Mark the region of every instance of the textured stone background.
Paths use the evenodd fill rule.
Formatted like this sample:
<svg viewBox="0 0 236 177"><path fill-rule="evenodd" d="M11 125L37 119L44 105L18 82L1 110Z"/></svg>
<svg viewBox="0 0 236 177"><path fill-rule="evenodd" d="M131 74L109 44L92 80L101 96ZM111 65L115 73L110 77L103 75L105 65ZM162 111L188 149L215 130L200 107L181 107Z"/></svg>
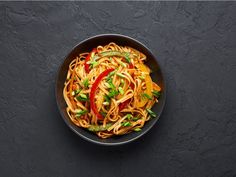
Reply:
<svg viewBox="0 0 236 177"><path fill-rule="evenodd" d="M145 177L157 177L188 176L229 177L236 176L236 79L236 2L230 2L88 2L72 2L68 3L56 2L30 2L12 3L0 2L0 115L0 177L63 177L67 176L94 177ZM75 44L88 37L102 33L120 33L136 38L148 46L158 58L166 76L168 89L166 107L158 124L146 135L138 141L121 147L101 147L89 143L76 136L64 123L57 109L54 94L54 88L56 72L64 57Z"/></svg>

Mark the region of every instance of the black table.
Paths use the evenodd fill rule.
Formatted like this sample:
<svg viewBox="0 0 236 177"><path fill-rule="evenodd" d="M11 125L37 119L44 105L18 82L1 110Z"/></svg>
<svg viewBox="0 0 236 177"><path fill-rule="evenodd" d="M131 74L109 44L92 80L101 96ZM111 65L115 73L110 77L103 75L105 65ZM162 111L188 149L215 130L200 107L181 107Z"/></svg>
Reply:
<svg viewBox="0 0 236 177"><path fill-rule="evenodd" d="M230 2L69 2L0 2L0 83L0 173L0 177L63 177L67 176L92 177L155 177L190 176L229 177L236 176L236 30L236 2ZM88 37L103 33L119 33L130 36L146 44L157 57L163 69L167 79L167 101L165 109L161 118L152 130L138 141L127 145L116 147L107 147L99 146L89 143L75 135L65 124L61 118L55 102L54 89L56 73L58 68L64 57L75 44Z"/></svg>

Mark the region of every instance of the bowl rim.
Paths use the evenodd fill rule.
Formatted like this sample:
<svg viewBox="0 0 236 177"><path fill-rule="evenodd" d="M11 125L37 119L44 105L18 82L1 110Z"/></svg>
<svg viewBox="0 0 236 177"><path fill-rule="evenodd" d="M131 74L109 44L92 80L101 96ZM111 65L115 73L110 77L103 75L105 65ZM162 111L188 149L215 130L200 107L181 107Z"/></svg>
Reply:
<svg viewBox="0 0 236 177"><path fill-rule="evenodd" d="M84 39L80 42L74 45L67 55L64 56L58 68L56 73L55 90L55 94L57 106L59 110L60 114L64 121L67 125L72 131L83 139L98 145L109 146L115 146L120 145L127 144L136 140L144 135L148 132L149 132L151 128L155 125L160 118L160 117L163 112L166 102L166 95L167 91L166 82L165 76L162 70L161 66L155 56L149 48L141 42L133 38L122 34L114 33L103 33L105 34L100 34L94 35L90 37ZM165 94L163 94L163 105L161 108L159 113L152 124L146 128L146 129L136 136L127 140L119 142L112 142L112 143L97 141L89 138L84 135L76 130L66 119L67 119L62 112L62 111L59 105L58 94L57 89L59 78L60 72L62 68L64 65L65 60L69 57L70 53L76 49L76 47L87 41L91 40L95 38L103 37L107 37L110 36L125 38L135 42L144 47L152 56L157 63L159 67L159 69L162 75L163 80L162 80L164 88L165 88ZM126 135L122 135L120 136L124 136Z"/></svg>

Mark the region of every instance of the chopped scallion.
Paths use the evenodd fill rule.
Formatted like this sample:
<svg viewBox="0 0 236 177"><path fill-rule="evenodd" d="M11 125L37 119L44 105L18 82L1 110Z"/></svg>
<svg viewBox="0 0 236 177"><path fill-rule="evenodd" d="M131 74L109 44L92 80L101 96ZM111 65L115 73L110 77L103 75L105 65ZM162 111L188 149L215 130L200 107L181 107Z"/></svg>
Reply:
<svg viewBox="0 0 236 177"><path fill-rule="evenodd" d="M109 87L109 88L114 89L116 88L114 84L113 85L112 80L110 80L108 81Z"/></svg>
<svg viewBox="0 0 236 177"><path fill-rule="evenodd" d="M123 80L122 78L120 82L122 87L124 84L124 79Z"/></svg>
<svg viewBox="0 0 236 177"><path fill-rule="evenodd" d="M126 76L120 73L117 73L115 74L122 78L126 78L124 77Z"/></svg>
<svg viewBox="0 0 236 177"><path fill-rule="evenodd" d="M117 95L118 95L119 92L116 90L111 90L108 94L107 96L111 98Z"/></svg>
<svg viewBox="0 0 236 177"><path fill-rule="evenodd" d="M134 131L138 132L142 130L141 128L135 128Z"/></svg>
<svg viewBox="0 0 236 177"><path fill-rule="evenodd" d="M90 131L96 132L99 131L104 131L108 129L108 128L112 126L111 122L110 124L109 122L108 125L107 123L105 127L102 125L90 125L88 129Z"/></svg>
<svg viewBox="0 0 236 177"><path fill-rule="evenodd" d="M146 108L147 112L153 117L154 117L158 116L150 109Z"/></svg>
<svg viewBox="0 0 236 177"><path fill-rule="evenodd" d="M124 67L127 67L126 64L121 61L118 61L119 64Z"/></svg>
<svg viewBox="0 0 236 177"><path fill-rule="evenodd" d="M106 102L110 102L110 97L106 95L105 94L104 98Z"/></svg>
<svg viewBox="0 0 236 177"><path fill-rule="evenodd" d="M89 112L86 110L80 110L76 112L76 117L79 118L81 116L86 114L87 113Z"/></svg>
<svg viewBox="0 0 236 177"><path fill-rule="evenodd" d="M126 126L124 127L128 126L131 126L131 123L129 122L125 122L121 124L123 125L121 126Z"/></svg>
<svg viewBox="0 0 236 177"><path fill-rule="evenodd" d="M93 68L99 64L97 61L91 61L90 63L92 67Z"/></svg>
<svg viewBox="0 0 236 177"><path fill-rule="evenodd" d="M129 53L125 53L125 58L128 63L132 62L131 61L130 57L129 56L130 54Z"/></svg>
<svg viewBox="0 0 236 177"><path fill-rule="evenodd" d="M135 121L139 120L141 118L137 117L133 117L132 120Z"/></svg>
<svg viewBox="0 0 236 177"><path fill-rule="evenodd" d="M111 88L110 84L106 82L105 85L107 88Z"/></svg>
<svg viewBox="0 0 236 177"><path fill-rule="evenodd" d="M81 97L86 99L87 97L87 95L82 93L80 95Z"/></svg>
<svg viewBox="0 0 236 177"><path fill-rule="evenodd" d="M155 91L152 92L155 97L158 98L160 97L161 93L160 91L153 90Z"/></svg>
<svg viewBox="0 0 236 177"><path fill-rule="evenodd" d="M121 95L125 94L124 93L124 89L123 91L122 87L118 87L118 89Z"/></svg>
<svg viewBox="0 0 236 177"><path fill-rule="evenodd" d="M88 78L86 78L83 82L84 87L87 88L88 88L89 84Z"/></svg>
<svg viewBox="0 0 236 177"><path fill-rule="evenodd" d="M103 105L109 105L111 103L107 102L103 102Z"/></svg>
<svg viewBox="0 0 236 177"><path fill-rule="evenodd" d="M150 100L152 100L152 97L149 95L145 93L143 93L143 96L149 99Z"/></svg>
<svg viewBox="0 0 236 177"><path fill-rule="evenodd" d="M127 114L126 116L129 121L133 116L131 115L133 114Z"/></svg>
<svg viewBox="0 0 236 177"><path fill-rule="evenodd" d="M110 72L107 77L107 78L111 78L111 76L113 76L115 74L116 70L115 70L111 72Z"/></svg>
<svg viewBox="0 0 236 177"><path fill-rule="evenodd" d="M79 90L75 90L75 95L78 95L80 93L82 89L77 89Z"/></svg>
<svg viewBox="0 0 236 177"><path fill-rule="evenodd" d="M76 96L76 99L79 101L89 101L89 99L86 94L81 93L80 95Z"/></svg>

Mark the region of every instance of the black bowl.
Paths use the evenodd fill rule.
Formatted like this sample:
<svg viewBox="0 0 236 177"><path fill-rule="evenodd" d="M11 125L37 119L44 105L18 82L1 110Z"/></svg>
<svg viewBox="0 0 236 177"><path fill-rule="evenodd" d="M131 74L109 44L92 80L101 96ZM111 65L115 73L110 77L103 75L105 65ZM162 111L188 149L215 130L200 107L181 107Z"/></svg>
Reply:
<svg viewBox="0 0 236 177"><path fill-rule="evenodd" d="M56 81L56 98L58 107L63 118L66 123L70 128L72 130L78 135L83 138L91 142L102 145L119 145L127 143L136 140L150 130L157 121L161 114L164 107L166 95L166 90L165 81L159 65L156 59L149 49L141 43L136 40L126 36L118 34L101 34L103 35L98 35L87 39L75 46L72 50L67 56L61 65L59 69ZM143 53L147 56L147 61L145 64L149 66L152 71L151 77L154 82L158 83L162 89L162 93L158 103L154 105L152 109L157 115L157 117L150 120L146 122L144 126L140 132L132 132L128 134L119 136L115 136L107 139L100 139L97 135L90 132L83 128L77 127L69 118L66 112L66 108L67 106L65 101L63 97L63 92L64 84L66 77L69 65L72 60L81 53L90 51L95 47L99 45L105 45L111 42L114 42L119 45L124 46L129 46Z"/></svg>

